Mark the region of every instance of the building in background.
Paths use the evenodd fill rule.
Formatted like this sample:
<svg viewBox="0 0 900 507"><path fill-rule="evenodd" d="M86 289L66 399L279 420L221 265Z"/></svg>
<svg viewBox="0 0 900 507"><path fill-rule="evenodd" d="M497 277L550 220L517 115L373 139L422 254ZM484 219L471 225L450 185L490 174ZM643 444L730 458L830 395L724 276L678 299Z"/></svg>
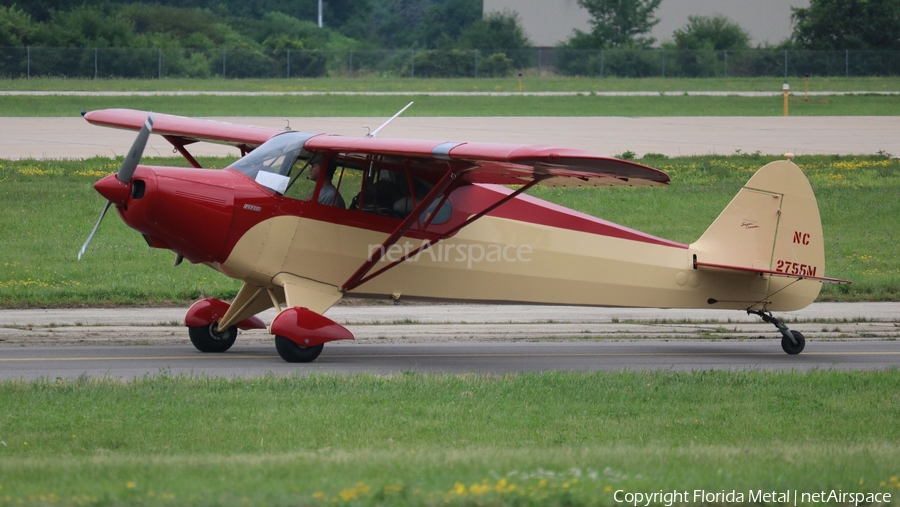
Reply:
<svg viewBox="0 0 900 507"><path fill-rule="evenodd" d="M672 32L685 26L690 15L710 16L720 14L739 24L751 34L751 45L777 44L790 37L792 31L791 18L791 8L809 7L809 0L663 0L654 15L660 20L651 33L658 43L673 39ZM590 15L574 0L483 0L483 14L507 11L517 12L522 26L533 45L540 47L553 47L569 38L575 29L590 32Z"/></svg>

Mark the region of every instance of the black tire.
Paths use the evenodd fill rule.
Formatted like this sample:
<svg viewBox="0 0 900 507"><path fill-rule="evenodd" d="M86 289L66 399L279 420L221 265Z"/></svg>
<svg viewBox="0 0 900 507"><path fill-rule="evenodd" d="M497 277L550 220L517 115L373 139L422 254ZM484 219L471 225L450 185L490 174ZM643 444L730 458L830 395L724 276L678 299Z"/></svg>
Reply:
<svg viewBox="0 0 900 507"><path fill-rule="evenodd" d="M797 343L795 344L786 337L782 337L782 347L785 352L790 355L796 355L801 353L805 346L805 338L799 331L790 331Z"/></svg>
<svg viewBox="0 0 900 507"><path fill-rule="evenodd" d="M189 327L189 332L190 340L197 350L207 353L218 353L227 351L234 343L237 337L238 331L237 326L231 326L223 332L218 332L216 328L218 322L214 322L204 326Z"/></svg>
<svg viewBox="0 0 900 507"><path fill-rule="evenodd" d="M283 360L290 363L308 363L313 361L319 356L323 349L324 344L310 347L303 347L282 336L276 335L275 338L276 350Z"/></svg>

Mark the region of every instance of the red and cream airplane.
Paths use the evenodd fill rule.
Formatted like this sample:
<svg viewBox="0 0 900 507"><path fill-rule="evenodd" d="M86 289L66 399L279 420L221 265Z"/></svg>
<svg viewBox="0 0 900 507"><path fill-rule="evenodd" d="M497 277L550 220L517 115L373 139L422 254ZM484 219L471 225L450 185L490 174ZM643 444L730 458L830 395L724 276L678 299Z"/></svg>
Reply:
<svg viewBox="0 0 900 507"><path fill-rule="evenodd" d="M210 298L195 303L184 318L193 345L202 352L224 352L234 343L239 329L268 328L256 315L273 307L279 312L268 327L281 357L290 362L313 362L327 341L353 338L349 331L322 314L344 296L585 306L736 309L755 314L779 328L785 353L800 354L806 343L801 333L790 330L770 312L802 309L816 298L825 279L824 240L816 200L805 175L790 159L770 163L757 172L696 243L686 244L665 240L525 195L531 186L648 186L669 184L666 173L639 164L560 147L336 136L246 126L131 110L106 109L83 114L91 124L141 131L118 172L93 185L109 202L78 256L82 256L109 207L113 204L126 224L140 232L151 247L174 250L177 262L202 263L244 284L232 303ZM194 168L156 167L138 165L150 131L167 139ZM186 148L199 141L238 147L243 156L224 170L204 170Z"/></svg>

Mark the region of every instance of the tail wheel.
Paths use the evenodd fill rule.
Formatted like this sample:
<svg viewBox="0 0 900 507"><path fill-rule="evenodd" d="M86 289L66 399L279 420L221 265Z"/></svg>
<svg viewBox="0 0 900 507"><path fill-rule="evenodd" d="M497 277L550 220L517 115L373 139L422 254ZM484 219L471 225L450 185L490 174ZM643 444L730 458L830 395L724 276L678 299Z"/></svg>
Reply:
<svg viewBox="0 0 900 507"><path fill-rule="evenodd" d="M790 355L796 355L802 352L805 346L805 339L801 332L791 330L790 332L794 338L795 343L786 336L782 337L782 347L785 352Z"/></svg>
<svg viewBox="0 0 900 507"><path fill-rule="evenodd" d="M320 354L325 344L309 347L303 347L297 344L285 337L277 335L275 337L276 349L278 353L286 362L295 363L306 363L314 361Z"/></svg>
<svg viewBox="0 0 900 507"><path fill-rule="evenodd" d="M195 348L202 352L226 352L234 343L238 334L238 330L236 326L232 326L222 331L217 330L217 322L213 322L207 325L191 327L188 328L190 339Z"/></svg>

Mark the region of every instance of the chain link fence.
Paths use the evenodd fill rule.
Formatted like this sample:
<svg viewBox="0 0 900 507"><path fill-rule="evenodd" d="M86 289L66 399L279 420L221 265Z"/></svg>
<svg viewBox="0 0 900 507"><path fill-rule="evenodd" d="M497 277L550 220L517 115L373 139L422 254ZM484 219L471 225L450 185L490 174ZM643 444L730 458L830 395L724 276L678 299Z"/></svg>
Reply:
<svg viewBox="0 0 900 507"><path fill-rule="evenodd" d="M278 52L250 49L1 47L0 52L0 76L10 78L55 77L82 78L288 78L338 76L429 77L502 77L521 72L533 76L660 77L787 77L807 75L826 76L900 76L900 51L808 51L798 50L686 51L655 49L645 50L576 50L549 48L488 52L455 50L439 51L386 50L370 51L330 51L286 50Z"/></svg>

